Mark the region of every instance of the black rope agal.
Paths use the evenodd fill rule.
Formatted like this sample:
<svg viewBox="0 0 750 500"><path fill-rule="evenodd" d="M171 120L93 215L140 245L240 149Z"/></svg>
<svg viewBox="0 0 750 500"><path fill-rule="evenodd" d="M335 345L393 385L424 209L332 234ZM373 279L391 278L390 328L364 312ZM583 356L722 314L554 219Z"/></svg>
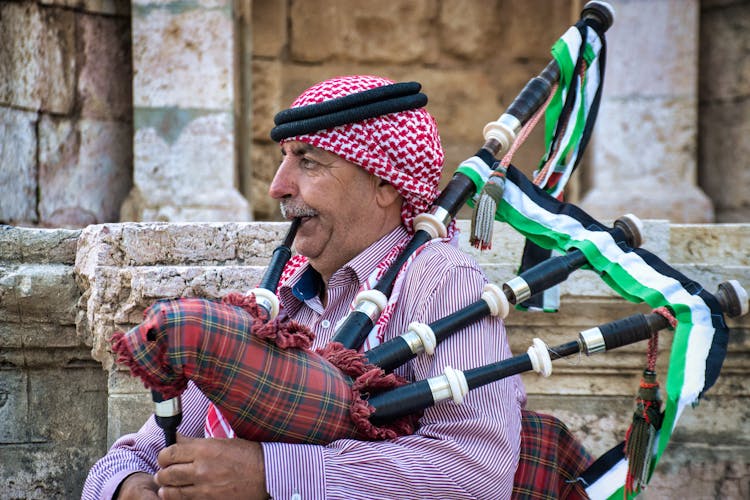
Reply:
<svg viewBox="0 0 750 500"><path fill-rule="evenodd" d="M275 127L270 132L271 139L277 142L290 137L314 132L342 125L397 112L420 108L427 104L427 96L420 92L422 86L417 82L403 82L384 86L310 105L280 111L274 118Z"/></svg>

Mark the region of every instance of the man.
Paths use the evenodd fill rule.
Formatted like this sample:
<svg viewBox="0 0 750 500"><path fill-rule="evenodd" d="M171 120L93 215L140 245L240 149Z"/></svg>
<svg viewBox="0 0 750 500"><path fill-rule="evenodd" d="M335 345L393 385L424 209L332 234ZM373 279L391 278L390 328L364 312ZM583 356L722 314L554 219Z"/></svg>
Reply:
<svg viewBox="0 0 750 500"><path fill-rule="evenodd" d="M183 395L183 419L177 444L161 451L164 436L151 418L138 433L121 437L105 457L93 466L84 488L84 498L111 497L116 491L120 498L175 498L245 498L304 499L333 498L510 498L519 451L521 408L526 397L517 376L469 392L463 404L441 403L425 411L414 434L387 441L338 440L326 446L251 442L240 439L202 439L208 401L192 384ZM444 155L434 119L422 108L396 111L314 131L303 131L281 138L282 161L269 190L287 218L302 217L294 245L302 260L296 260L279 292L283 316L307 325L316 335L314 349L330 342L337 323L345 317L353 300L392 253L409 240L414 215L426 210L436 197ZM406 332L411 321L433 322L477 300L487 280L475 262L447 241L433 241L422 248L400 275L385 311L365 343L370 347ZM441 374L447 365L464 370L511 356L501 320L487 319L462 329L439 346L433 356L422 354L396 371L410 380L420 380ZM293 104L293 108L316 109L314 105L392 85L389 80L366 75L331 79L309 88Z"/></svg>

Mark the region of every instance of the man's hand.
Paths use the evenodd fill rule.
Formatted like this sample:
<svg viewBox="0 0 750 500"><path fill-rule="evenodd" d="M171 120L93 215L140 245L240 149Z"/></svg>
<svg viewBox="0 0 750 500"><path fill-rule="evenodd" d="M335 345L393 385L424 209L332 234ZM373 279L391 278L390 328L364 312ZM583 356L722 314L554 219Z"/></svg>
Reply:
<svg viewBox="0 0 750 500"><path fill-rule="evenodd" d="M117 500L158 500L157 492L158 488L153 475L143 472L137 472L127 477L120 485L117 496Z"/></svg>
<svg viewBox="0 0 750 500"><path fill-rule="evenodd" d="M238 439L212 439L190 438L178 435L177 443L161 451L157 457L161 470L154 476L159 487L159 496L164 500L194 498L207 499L211 498L222 499L231 498L264 499L269 497L265 487L265 474L262 448L259 443Z"/></svg>

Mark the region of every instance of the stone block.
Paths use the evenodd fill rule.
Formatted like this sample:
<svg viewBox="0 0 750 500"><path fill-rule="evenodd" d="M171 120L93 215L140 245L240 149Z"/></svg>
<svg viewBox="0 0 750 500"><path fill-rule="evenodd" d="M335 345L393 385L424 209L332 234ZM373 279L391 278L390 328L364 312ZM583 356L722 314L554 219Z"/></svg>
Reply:
<svg viewBox="0 0 750 500"><path fill-rule="evenodd" d="M65 114L71 112L75 99L75 72L76 68L75 37L75 12L57 8L42 8L38 4L29 2L7 2L0 5L0 18L3 28L0 32L0 94L0 102L22 108Z"/></svg>
<svg viewBox="0 0 750 500"><path fill-rule="evenodd" d="M276 171L280 163L281 157L277 144L264 144L256 143L251 150L251 158L253 175L251 179L249 197L252 203L254 218L257 220L281 220L281 216L279 206L279 202L270 197L268 191Z"/></svg>
<svg viewBox="0 0 750 500"><path fill-rule="evenodd" d="M290 44L292 58L297 61L308 62L320 62L338 58L356 62L400 64L418 61L424 63L435 59L434 49L437 45L433 21L436 4L434 0L407 1L403 0L377 4L370 2L337 0L333 1L316 0L293 3L290 12L291 25ZM331 26L337 27L332 31Z"/></svg>
<svg viewBox="0 0 750 500"><path fill-rule="evenodd" d="M50 498L74 498L79 496L88 469L105 450L106 426L106 376L98 367L80 370L30 370L14 377L18 385L14 397L16 414L4 414L9 403L0 409L4 422L10 422L10 426L3 425L0 431L0 471L3 494L11 498L45 499ZM8 379L7 375L14 370L0 370L0 388ZM61 375L65 383L60 383Z"/></svg>
<svg viewBox="0 0 750 500"><path fill-rule="evenodd" d="M676 224L671 227L669 242L670 261L717 266L750 266L750 255L740 250L744 248L750 248L750 228L744 224L719 224L707 226L702 224Z"/></svg>
<svg viewBox="0 0 750 500"><path fill-rule="evenodd" d="M691 183L696 181L697 115L696 100L686 99L656 98L647 100L617 99L611 98L601 104L594 141L595 145L592 156L593 174L597 184L613 186L631 179L643 177L653 182L662 181L671 184L681 180ZM623 169L628 173L623 177Z"/></svg>
<svg viewBox="0 0 750 500"><path fill-rule="evenodd" d="M38 119L37 113L18 110L4 107L0 107L0 142L3 146L0 150L0 183L3 187L3 195L0 199L0 220L7 223L28 222L36 222L38 218L36 211L37 171L38 167L36 158L37 146L36 126ZM0 40L0 62L2 58L3 49ZM4 15L3 7L0 5L0 16ZM0 82L0 94L3 87Z"/></svg>
<svg viewBox="0 0 750 500"><path fill-rule="evenodd" d="M198 4L177 2L164 5L148 2L139 3L133 8L132 25L133 69L133 102L135 107L178 107L229 111L233 105L233 23L229 1L224 0L207 4Z"/></svg>
<svg viewBox="0 0 750 500"><path fill-rule="evenodd" d="M253 81L252 86L252 112L253 116L252 129L252 140L267 143L271 142L270 132L274 125L273 117L277 113L292 103L281 103L281 64L277 61L254 60L252 66Z"/></svg>
<svg viewBox="0 0 750 500"><path fill-rule="evenodd" d="M591 163L594 188L586 194L579 205L597 218L614 218L619 213L630 212L642 218L668 219L674 222L713 222L713 207L708 197L696 186L697 168L695 157L697 145L697 108L694 99L656 98L636 101L627 98L602 100L592 152ZM642 188L645 178L654 188ZM655 186L670 186L670 190L659 190Z"/></svg>
<svg viewBox="0 0 750 500"><path fill-rule="evenodd" d="M0 261L7 263L48 263L71 264L75 263L77 240L80 234L80 230L20 228L9 226L0 226Z"/></svg>
<svg viewBox="0 0 750 500"><path fill-rule="evenodd" d="M77 336L75 325L63 325L56 323L57 319L51 318L27 318L22 322L18 321L19 317L15 314L3 313L4 321L0 322L0 346L4 349L19 349L23 348L52 349L74 348L80 346L80 340ZM0 310L5 309L1 305Z"/></svg>
<svg viewBox="0 0 750 500"><path fill-rule="evenodd" d="M9 444L29 442L29 429L28 386L26 373L18 367L8 367L3 355L3 368L0 372L0 417L5 424L0 429L0 450Z"/></svg>
<svg viewBox="0 0 750 500"><path fill-rule="evenodd" d="M288 37L287 28L288 10L287 3L273 0L254 0L252 4L252 47L253 55L259 57L278 58L286 45Z"/></svg>
<svg viewBox="0 0 750 500"><path fill-rule="evenodd" d="M750 496L750 459L747 452L748 448L736 446L728 447L699 444L670 444L670 445L656 469L647 489L642 496L645 500L656 500L666 498L693 498L697 499L720 498L730 500L740 500Z"/></svg>
<svg viewBox="0 0 750 500"><path fill-rule="evenodd" d="M44 115L39 124L40 200L40 217L45 224L61 227L81 227L91 224L119 220L120 205L130 188L132 154L131 143L132 125L124 123L83 119L76 121ZM100 188L107 185L106 191Z"/></svg>
<svg viewBox="0 0 750 500"><path fill-rule="evenodd" d="M135 137L134 180L139 193L138 198L142 204L140 208L143 220L193 221L219 220L228 221L236 220L245 221L249 219L249 211L247 202L234 187L234 154L233 121L231 113L193 112L174 109L154 110L136 110Z"/></svg>
<svg viewBox="0 0 750 500"><path fill-rule="evenodd" d="M642 98L680 98L697 99L698 59L699 2L695 0L665 0L657 2L646 0L617 0L610 2L616 11L616 21L607 33L607 76L602 98L602 102L615 97L638 96Z"/></svg>
<svg viewBox="0 0 750 500"><path fill-rule="evenodd" d="M455 56L464 61L476 61L481 60L494 52L493 44L487 42L498 38L500 30L497 13L494 8L496 3L494 0L480 2L465 0L445 2L439 6L439 33L441 48L445 53Z"/></svg>
<svg viewBox="0 0 750 500"><path fill-rule="evenodd" d="M579 11L573 11L572 6L581 4L576 2L566 1L535 0L519 2L515 0L502 0L494 4L487 2L483 2L486 7L488 17L493 17L499 28L499 38L493 45L496 52L504 53L504 58L511 60L525 59L540 60L545 64L550 60L550 49L557 40L578 17ZM537 71L541 71L542 66Z"/></svg>
<svg viewBox="0 0 750 500"><path fill-rule="evenodd" d="M750 131L750 99L730 99L703 103L700 108L701 116L699 159L700 171L700 185L714 202L717 214L716 218L717 222L744 222L750 219L750 193L747 187L750 183L750 172L743 166L750 151L750 145L746 139ZM744 94L750 96L750 89Z"/></svg>
<svg viewBox="0 0 750 500"><path fill-rule="evenodd" d="M141 393L113 395L109 396L109 405L107 417L107 447L111 446L113 442L123 435L137 431L153 413L153 403L150 393L144 389Z"/></svg>
<svg viewBox="0 0 750 500"><path fill-rule="evenodd" d="M76 264L76 272L83 276L93 276L96 267L124 267L170 265L266 265L274 249L280 242L289 223L206 223L184 224L146 223L124 223L89 226L83 230L79 242Z"/></svg>
<svg viewBox="0 0 750 500"><path fill-rule="evenodd" d="M741 99L750 95L750 62L747 56L747 34L750 30L750 9L745 2L728 2L724 8L705 8L705 2L701 2L700 37L702 41L699 63L700 74L708 76L699 79L699 91L702 101L710 102L721 101L730 101L729 106L736 106L742 103ZM724 122L715 118L705 122L714 124ZM733 127L729 126L725 131L731 133ZM710 145L712 140L708 139L705 144Z"/></svg>
<svg viewBox="0 0 750 500"><path fill-rule="evenodd" d="M46 265L30 264L22 265L5 267L0 270L0 309L7 321L18 322L32 322L52 318L57 324L70 325L75 324L75 306L80 295L73 274L72 266L50 264Z"/></svg>
<svg viewBox="0 0 750 500"><path fill-rule="evenodd" d="M115 121L132 122L132 62L129 18L80 15L78 20L83 46L82 63L78 79L78 91L81 104L81 117L88 118Z"/></svg>
<svg viewBox="0 0 750 500"><path fill-rule="evenodd" d="M117 16L123 16L127 17L130 13L130 6L131 2L128 0L39 0L39 3L45 5L54 5L61 6L98 14Z"/></svg>

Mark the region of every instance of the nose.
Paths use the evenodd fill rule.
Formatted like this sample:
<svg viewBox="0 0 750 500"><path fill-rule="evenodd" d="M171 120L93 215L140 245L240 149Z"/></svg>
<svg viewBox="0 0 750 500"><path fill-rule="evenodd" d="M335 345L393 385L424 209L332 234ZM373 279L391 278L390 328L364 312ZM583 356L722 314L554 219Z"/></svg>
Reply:
<svg viewBox="0 0 750 500"><path fill-rule="evenodd" d="M286 155L278 168L272 181L269 187L269 195L274 199L293 198L297 193L297 185L294 179L293 172L294 171L291 165L292 160L291 155Z"/></svg>

